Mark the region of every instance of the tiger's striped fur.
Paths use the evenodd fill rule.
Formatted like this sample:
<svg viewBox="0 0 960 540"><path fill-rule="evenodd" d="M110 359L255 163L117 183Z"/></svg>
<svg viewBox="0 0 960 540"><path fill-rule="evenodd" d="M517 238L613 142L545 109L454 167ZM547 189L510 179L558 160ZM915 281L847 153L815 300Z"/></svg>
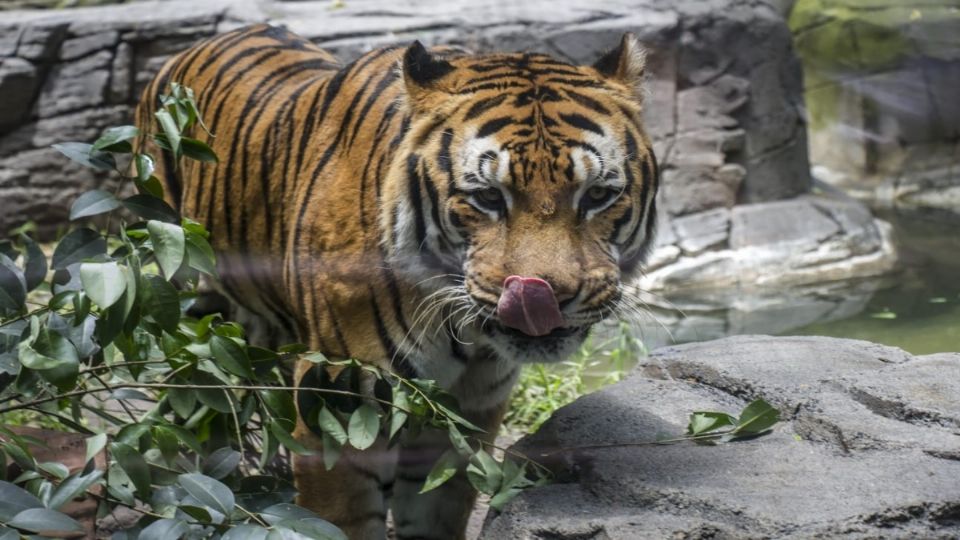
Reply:
<svg viewBox="0 0 960 540"><path fill-rule="evenodd" d="M311 43L276 27L257 25L217 36L171 58L144 92L138 118L144 126L170 81L193 88L214 138L194 133L217 151L221 161L214 166L188 163L174 172L168 155L160 167L169 202L208 226L220 261L221 289L245 311L256 316L274 341L298 339L332 357L351 357L411 376L434 379L457 396L467 417L494 435L521 363L561 361L580 345L591 325L616 310L621 284L634 273L652 236L658 176L656 161L641 121L643 54L632 35L593 66L574 66L540 54L493 54L473 56L450 50L428 51L418 44L374 50L345 66ZM463 473L432 493L416 495L435 458L448 446L445 435L427 433L389 449L382 440L366 452L345 455L330 473L313 457L294 458L299 501L336 523L353 538L383 538L386 509L392 508L397 538L461 538L474 498ZM497 322L497 302L506 276L537 276L550 283L568 325L542 337L530 337ZM297 433L302 442L319 448L318 438L301 422ZM311 368L301 364L297 377Z"/></svg>

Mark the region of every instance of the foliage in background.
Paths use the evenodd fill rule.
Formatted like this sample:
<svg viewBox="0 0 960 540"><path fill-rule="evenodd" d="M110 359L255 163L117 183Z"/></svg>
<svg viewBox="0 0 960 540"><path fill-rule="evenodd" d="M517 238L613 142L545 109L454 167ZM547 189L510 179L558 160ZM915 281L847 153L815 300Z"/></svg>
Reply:
<svg viewBox="0 0 960 540"><path fill-rule="evenodd" d="M619 382L636 364L641 356L646 355L646 349L627 323L619 322L614 333L608 335L595 331L588 340L570 360L555 364L547 365L537 364L524 366L511 398L510 406L504 424L512 430L524 433L534 433L558 409L574 401L581 396L607 385Z"/></svg>

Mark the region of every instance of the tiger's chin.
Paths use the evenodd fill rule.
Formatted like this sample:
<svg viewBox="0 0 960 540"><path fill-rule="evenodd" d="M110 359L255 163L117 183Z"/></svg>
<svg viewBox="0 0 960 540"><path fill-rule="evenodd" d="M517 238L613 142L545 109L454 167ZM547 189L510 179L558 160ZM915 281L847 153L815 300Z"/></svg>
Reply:
<svg viewBox="0 0 960 540"><path fill-rule="evenodd" d="M592 325L557 328L545 336L529 336L515 329L498 324L490 324L484 328L484 333L489 340L490 345L501 359L519 363L556 363L568 359L584 342Z"/></svg>

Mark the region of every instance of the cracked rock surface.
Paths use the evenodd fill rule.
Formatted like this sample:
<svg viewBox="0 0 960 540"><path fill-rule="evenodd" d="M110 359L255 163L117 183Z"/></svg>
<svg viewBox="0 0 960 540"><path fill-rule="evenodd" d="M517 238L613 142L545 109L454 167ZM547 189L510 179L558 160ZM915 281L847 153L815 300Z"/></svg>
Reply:
<svg viewBox="0 0 960 540"><path fill-rule="evenodd" d="M557 448L655 440L658 436L683 434L691 411L714 410L736 414L748 401L761 397L780 409L782 419L771 434L753 440L709 446L690 444L584 449L541 458L558 474L558 483L524 492L498 515L489 515L481 538L553 539L662 538L957 538L960 527L960 353L914 357L901 350L860 341L813 337L740 336L715 341L658 349L628 379L564 407L535 434L520 441L515 448L534 458Z"/></svg>

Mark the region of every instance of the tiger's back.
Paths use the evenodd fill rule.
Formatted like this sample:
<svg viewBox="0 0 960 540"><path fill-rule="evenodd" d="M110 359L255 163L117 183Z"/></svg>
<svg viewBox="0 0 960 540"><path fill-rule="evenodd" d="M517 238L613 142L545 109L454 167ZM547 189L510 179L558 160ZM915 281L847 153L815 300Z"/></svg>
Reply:
<svg viewBox="0 0 960 540"><path fill-rule="evenodd" d="M213 137L198 129L193 135L211 145L219 157L218 165L189 162L176 171L167 151L157 173L165 182L167 201L184 214L207 225L221 260L219 285L234 302L266 319L291 339L298 337L331 355L362 357L361 337L352 349L338 326L358 327L351 319L365 320L362 309L340 309L338 316L322 316L305 276L322 273L360 284L378 283L377 269L381 267L376 230L378 181L356 185L356 178L381 177L389 155L376 156L395 137L403 118L385 111L398 96L396 64L402 50L385 49L342 68L332 56L306 40L275 27L259 25L215 37L171 59L144 92L142 103L155 103L173 81L195 90L198 104ZM150 125L153 107L142 106L139 111L141 125ZM325 300L329 306L363 303L357 299ZM306 321L331 320L330 328L317 328ZM323 265L323 270L309 270L314 265Z"/></svg>
<svg viewBox="0 0 960 540"><path fill-rule="evenodd" d="M642 51L631 35L593 66L574 66L537 53L471 56L448 50L429 52L419 44L375 50L342 67L328 54L304 39L263 24L220 35L171 59L144 92L138 116L145 126L170 81L192 88L213 138L200 130L192 135L212 145L221 160L215 165L189 162L177 171L167 153L157 172L165 183L168 202L209 228L217 254L221 289L246 312L254 315L273 343L296 339L329 356L355 358L413 377L433 379L456 396L466 417L494 436L521 363L563 360L581 344L591 325L619 309L623 292L619 285L638 268L652 237L659 172L641 120ZM450 446L446 434L427 431L390 449L383 440L367 453L346 453L331 472L314 456L295 456L294 469L301 502L345 529L352 538L383 538L387 508L393 510L397 537L460 538L475 495L462 471L439 489L416 495L435 459ZM301 420L296 436L306 445L320 448L319 440ZM303 361L295 373L298 379L313 367Z"/></svg>

